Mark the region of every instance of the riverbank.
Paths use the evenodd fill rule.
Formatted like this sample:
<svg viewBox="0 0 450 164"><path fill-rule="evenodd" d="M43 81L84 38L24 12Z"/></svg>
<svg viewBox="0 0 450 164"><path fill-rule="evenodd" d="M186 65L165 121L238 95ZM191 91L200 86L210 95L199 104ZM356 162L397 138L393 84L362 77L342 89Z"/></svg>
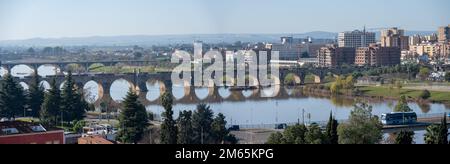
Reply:
<svg viewBox="0 0 450 164"><path fill-rule="evenodd" d="M438 103L443 104L450 107L450 93L445 90L441 91L430 90L431 96L429 99L425 100L420 98L420 96L423 90L413 89L408 88L402 89L391 88L383 86L358 86L353 90L341 90L337 95L331 92L328 87L322 86L304 86L302 90L309 95L313 95L332 98L334 96L338 96L343 98L352 99L359 98L366 99L371 101L390 100L397 101L403 94L407 97L409 101L413 102L422 103Z"/></svg>
<svg viewBox="0 0 450 164"><path fill-rule="evenodd" d="M450 92L444 91L446 90L441 91L429 90L431 94L430 98L426 100L421 99L420 96L423 91L424 90L429 88L423 88L423 90L413 89L408 88L404 89L395 89L387 87L381 86L359 86L358 89L363 96L378 97L389 99L393 99L397 100L399 98L403 95L405 95L410 100L412 100L418 102L430 102L435 103L450 104Z"/></svg>

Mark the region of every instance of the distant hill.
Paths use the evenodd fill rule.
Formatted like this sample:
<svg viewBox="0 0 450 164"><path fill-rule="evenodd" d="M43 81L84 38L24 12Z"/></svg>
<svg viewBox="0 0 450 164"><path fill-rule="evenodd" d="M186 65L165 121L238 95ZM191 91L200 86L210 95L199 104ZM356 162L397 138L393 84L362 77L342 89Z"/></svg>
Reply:
<svg viewBox="0 0 450 164"><path fill-rule="evenodd" d="M6 47L15 46L19 46L28 47L33 46L37 47L52 46L126 46L135 45L146 46L157 45L180 44L189 44L196 40L202 41L206 43L231 43L239 41L246 42L264 42L275 43L280 42L280 36L292 36L296 38L302 38L311 37L315 39L334 39L337 37L337 33L320 31L314 31L314 32L286 34L204 34L182 35L141 35L119 36L94 36L90 37L56 38L36 38L24 40L12 40L0 41L0 46ZM407 35L417 34L424 35L428 35L435 32L433 31L407 31ZM377 32L377 39L380 35L380 32Z"/></svg>

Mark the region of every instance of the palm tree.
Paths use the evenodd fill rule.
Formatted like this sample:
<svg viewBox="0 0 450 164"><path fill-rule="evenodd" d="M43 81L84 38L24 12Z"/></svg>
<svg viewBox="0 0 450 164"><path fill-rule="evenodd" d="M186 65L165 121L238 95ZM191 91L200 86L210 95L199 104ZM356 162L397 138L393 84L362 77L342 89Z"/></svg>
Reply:
<svg viewBox="0 0 450 164"><path fill-rule="evenodd" d="M426 133L424 139L426 144L438 144L439 133L440 131L440 126L438 125L432 125L428 127L427 126Z"/></svg>

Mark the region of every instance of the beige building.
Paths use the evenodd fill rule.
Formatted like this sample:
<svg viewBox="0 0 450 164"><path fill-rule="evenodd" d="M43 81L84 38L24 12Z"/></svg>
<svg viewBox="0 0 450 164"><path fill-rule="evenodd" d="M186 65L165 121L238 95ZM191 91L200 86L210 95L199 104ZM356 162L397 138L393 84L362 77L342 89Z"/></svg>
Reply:
<svg viewBox="0 0 450 164"><path fill-rule="evenodd" d="M393 28L392 28L384 30L381 31L381 36L380 38L382 47L398 47L402 50L408 50L409 48L409 37L404 35L405 31L403 29L399 29L395 27Z"/></svg>
<svg viewBox="0 0 450 164"><path fill-rule="evenodd" d="M420 56L424 55L428 55L429 57L433 57L441 55L440 54L440 47L442 47L438 44L435 44L428 43L424 44L414 45L410 46L410 51L419 55Z"/></svg>
<svg viewBox="0 0 450 164"><path fill-rule="evenodd" d="M396 65L400 64L401 54L400 48L398 47L383 47L379 45L371 45L368 47L361 47L356 49L355 64L355 65L362 66L389 66Z"/></svg>
<svg viewBox="0 0 450 164"><path fill-rule="evenodd" d="M450 23L448 26L440 27L438 30L438 41L441 42L449 42L450 40Z"/></svg>
<svg viewBox="0 0 450 164"><path fill-rule="evenodd" d="M344 64L353 65L355 61L355 48L349 47L337 47L334 45L327 45L326 47L322 47L319 51L317 56L318 62L318 66L321 67L335 67L340 66Z"/></svg>
<svg viewBox="0 0 450 164"><path fill-rule="evenodd" d="M366 32L364 29L363 31L355 30L356 31L347 32L343 32L339 33L338 38L338 46L341 47L349 47L354 48L361 47L365 47L371 44L376 43L375 37L375 33L371 32Z"/></svg>

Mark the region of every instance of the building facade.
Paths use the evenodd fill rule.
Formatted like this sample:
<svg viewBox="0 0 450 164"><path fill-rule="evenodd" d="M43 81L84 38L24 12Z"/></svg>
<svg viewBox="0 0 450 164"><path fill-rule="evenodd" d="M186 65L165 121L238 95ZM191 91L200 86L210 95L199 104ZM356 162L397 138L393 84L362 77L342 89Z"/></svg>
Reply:
<svg viewBox="0 0 450 164"><path fill-rule="evenodd" d="M301 39L290 37L281 37L281 43L275 44L268 44L267 43L266 48L270 49L273 51L278 51L279 53L279 60L295 61L299 60L303 55L303 54L307 54L310 55L310 45L312 45L312 43L311 38L305 39Z"/></svg>
<svg viewBox="0 0 450 164"><path fill-rule="evenodd" d="M401 60L401 51L399 47L384 47L377 45L372 45L368 47L361 47L356 49L355 65L362 66L389 66L396 65L400 64Z"/></svg>
<svg viewBox="0 0 450 164"><path fill-rule="evenodd" d="M440 48L439 44L425 43L421 43L423 44L415 45L414 45L410 47L410 51L420 56L426 55L431 58L435 57L440 56Z"/></svg>
<svg viewBox="0 0 450 164"><path fill-rule="evenodd" d="M441 42L449 42L450 40L450 23L448 26L440 27L438 30L438 41Z"/></svg>
<svg viewBox="0 0 450 164"><path fill-rule="evenodd" d="M4 122L0 122L0 144L65 144L64 131L61 129L45 129L42 125L33 123L17 121L8 121Z"/></svg>
<svg viewBox="0 0 450 164"><path fill-rule="evenodd" d="M363 31L355 30L356 31L348 32L343 32L339 33L338 38L338 43L339 47L349 47L354 48L361 47L365 47L371 44L376 43L375 37L375 33L371 32L366 32L364 29Z"/></svg>
<svg viewBox="0 0 450 164"><path fill-rule="evenodd" d="M321 67L335 67L340 66L344 64L353 65L355 61L355 48L349 47L337 47L333 45L327 45L326 47L322 47L319 51L317 56L318 62L318 66Z"/></svg>
<svg viewBox="0 0 450 164"><path fill-rule="evenodd" d="M398 47L402 50L408 50L409 48L409 37L404 35L405 31L403 29L399 29L394 27L395 28L392 28L384 30L381 31L381 36L380 38L382 47Z"/></svg>

